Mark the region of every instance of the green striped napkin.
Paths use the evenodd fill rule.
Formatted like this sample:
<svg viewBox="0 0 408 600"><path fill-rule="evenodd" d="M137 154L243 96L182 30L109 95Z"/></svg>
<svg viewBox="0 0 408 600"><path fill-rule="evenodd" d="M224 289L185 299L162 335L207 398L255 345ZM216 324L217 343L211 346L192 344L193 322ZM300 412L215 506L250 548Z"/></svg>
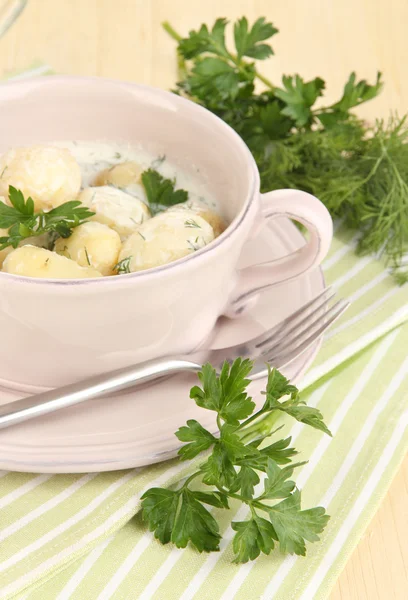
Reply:
<svg viewBox="0 0 408 600"><path fill-rule="evenodd" d="M40 61L34 61L28 68L19 70L19 69L9 71L5 74L3 78L9 80L13 80L24 79L28 77L42 76L46 75L50 75L55 73L49 65L45 64Z"/></svg>
<svg viewBox="0 0 408 600"><path fill-rule="evenodd" d="M357 258L354 253L354 241L348 232L338 231L324 269L327 282L354 303L327 335L318 357L305 379L303 398L311 405L319 407L335 437L331 438L288 420L285 431L290 433L302 459L310 460L297 474L297 483L303 491L303 506L324 505L332 516L320 542L308 545L307 557L283 556L277 552L242 566L231 565L232 553L230 520L246 518L246 508L233 505L231 511L220 511L219 518L224 535L220 553L200 554L189 547L184 550L160 545L146 529L138 513L142 491L153 485L171 484L186 475L191 467L171 461L143 469L88 475L41 475L0 472L0 597L36 600L189 600L252 600L257 598L287 600L316 600L325 598L380 503L408 447L408 357L408 324L400 326L408 317L408 287L398 288L379 262L370 257Z"/></svg>
<svg viewBox="0 0 408 600"><path fill-rule="evenodd" d="M379 505L408 447L408 361L406 354L408 342L408 286L399 289L380 263L371 257L357 258L354 253L355 240L349 232L339 229L324 267L327 282L352 302L352 306L327 334L320 353L302 383L303 397L309 405L318 406L335 437L330 437L287 420L285 433L290 434L302 460L310 461L298 471L296 480L303 493L303 506L325 505L332 517L319 543L308 545L306 557L283 556L277 552L242 566L231 564L232 554L230 521L245 518L247 508L232 504L232 511L221 511L218 516L224 536L220 552L206 555L189 548L182 550L158 544L142 523L139 512L141 493L153 485L170 485L187 475L191 466L173 460L147 468L100 474L74 475L40 475L0 472L0 599L39 600L190 600L255 600L320 600L327 597L331 588ZM28 74L49 73L49 68L35 64ZM28 75L15 72L14 77Z"/></svg>

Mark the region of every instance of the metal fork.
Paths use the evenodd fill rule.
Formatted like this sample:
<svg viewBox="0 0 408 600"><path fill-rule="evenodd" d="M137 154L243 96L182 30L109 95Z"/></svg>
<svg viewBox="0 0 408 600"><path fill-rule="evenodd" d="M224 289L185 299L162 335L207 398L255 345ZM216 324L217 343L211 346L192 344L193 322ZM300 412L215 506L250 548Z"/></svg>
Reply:
<svg viewBox="0 0 408 600"><path fill-rule="evenodd" d="M327 287L323 292L294 312L278 324L262 334L245 343L220 349L203 349L187 355L157 359L88 378L81 381L34 395L0 406L0 429L104 395L128 388L179 372L198 372L205 362L209 362L219 371L225 361L231 363L238 357L249 358L255 362L250 378L258 379L267 375L267 363L279 369L288 365L312 345L345 310L350 303L342 299L328 309L329 302L334 296Z"/></svg>

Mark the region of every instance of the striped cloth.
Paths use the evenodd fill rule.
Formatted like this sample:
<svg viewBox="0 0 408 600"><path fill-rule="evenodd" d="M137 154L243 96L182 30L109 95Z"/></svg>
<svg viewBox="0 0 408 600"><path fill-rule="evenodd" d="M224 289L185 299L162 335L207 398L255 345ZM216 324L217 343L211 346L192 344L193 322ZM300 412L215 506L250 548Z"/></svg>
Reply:
<svg viewBox="0 0 408 600"><path fill-rule="evenodd" d="M232 504L231 511L214 510L223 534L220 553L201 555L190 548L182 550L160 545L146 529L139 515L140 495L151 486L171 485L187 475L193 466L174 460L147 468L100 474L74 475L40 475L0 472L0 598L24 600L191 600L256 600L320 600L326 597L381 501L408 448L408 322L408 287L398 288L383 266L372 257L358 258L354 255L355 241L350 232L339 228L324 266L326 281L353 304L328 334L317 358L302 382L303 397L310 406L318 406L333 434L333 438L287 420L285 430L308 463L297 472L296 482L302 490L304 507L324 505L332 517L319 543L308 545L306 558L273 554L242 566L231 565L232 553L230 520L245 519L247 508ZM53 73L49 66L36 63L28 70L7 74L11 78Z"/></svg>
<svg viewBox="0 0 408 600"><path fill-rule="evenodd" d="M224 536L219 553L200 554L190 548L182 550L160 545L146 529L139 512L141 492L154 485L170 485L189 473L191 465L174 460L147 468L110 473L79 475L38 475L0 472L0 599L39 600L190 600L252 600L260 598L282 600L318 600L326 597L381 501L408 447L408 360L406 353L408 342L408 287L398 288L379 262L371 257L357 258L354 253L355 241L349 232L338 230L324 267L327 282L354 303L328 334L316 361L303 382L303 397L310 405L319 407L335 437L331 438L315 430L287 421L285 430L308 463L297 472L297 482L303 493L303 506L324 505L332 517L319 543L308 544L307 557L283 556L277 552L242 566L231 564L232 554L230 521L244 519L247 509L233 504L230 512L214 509Z"/></svg>

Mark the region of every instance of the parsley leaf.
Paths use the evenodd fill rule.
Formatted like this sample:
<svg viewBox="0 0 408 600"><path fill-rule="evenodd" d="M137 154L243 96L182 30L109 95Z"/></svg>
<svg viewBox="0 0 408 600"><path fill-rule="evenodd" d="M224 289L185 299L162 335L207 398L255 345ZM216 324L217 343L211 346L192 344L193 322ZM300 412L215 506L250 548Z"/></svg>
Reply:
<svg viewBox="0 0 408 600"><path fill-rule="evenodd" d="M237 425L243 419L250 415L253 411L255 404L245 391L249 383L247 376L251 370L253 363L249 360L237 359L232 366L225 362L219 377L213 367L208 364L204 365L202 371L199 375L203 388L197 386L193 387L190 393L190 397L195 400L197 405L204 408L217 411L224 420L232 425Z"/></svg>
<svg viewBox="0 0 408 600"><path fill-rule="evenodd" d="M283 397L289 395L292 397L296 397L298 393L297 388L289 383L288 379L281 374L276 368L268 368L268 377L266 389L266 396L265 407L270 410L279 406L278 400Z"/></svg>
<svg viewBox="0 0 408 600"><path fill-rule="evenodd" d="M288 479L292 476L295 467L305 463L296 464L281 468L272 459L268 458L266 471L267 477L265 480L265 490L261 498L274 499L288 497L295 487L295 482Z"/></svg>
<svg viewBox="0 0 408 600"><path fill-rule="evenodd" d="M322 413L316 408L307 406L298 398L295 400L281 403L280 409L297 420L298 421L308 425L325 433L331 436L332 435L330 431L324 423Z"/></svg>
<svg viewBox="0 0 408 600"><path fill-rule="evenodd" d="M268 457L274 460L278 464L286 464L290 462L292 457L297 454L297 451L293 448L288 447L291 441L291 437L287 437L289 438L279 440L267 446L260 449L262 456Z"/></svg>
<svg viewBox="0 0 408 600"><path fill-rule="evenodd" d="M227 23L226 18L218 18L215 22L211 32L204 23L198 31L191 30L187 38L180 40L179 46L178 50L183 57L187 59L195 58L205 53L209 53L221 56L228 57L229 55L225 45L225 30Z"/></svg>
<svg viewBox="0 0 408 600"><path fill-rule="evenodd" d="M172 542L179 548L185 548L190 540L199 552L206 551L213 551L219 549L219 542L221 538L218 525L215 519L196 497L194 491L187 488L181 492L181 503L179 511L172 534Z"/></svg>
<svg viewBox="0 0 408 600"><path fill-rule="evenodd" d="M279 503L270 508L269 513L270 520L274 530L282 552L293 553L304 556L306 553L305 540L312 542L319 541L318 534L322 532L327 523L329 518L325 513L324 508L319 507L301 511L301 494L298 489L292 494Z"/></svg>
<svg viewBox="0 0 408 600"><path fill-rule="evenodd" d="M260 17L249 30L247 18L243 17L234 24L234 38L238 59L246 56L261 60L264 60L273 54L273 50L269 44L262 44L261 42L270 38L279 31L270 23L266 22L265 17Z"/></svg>
<svg viewBox="0 0 408 600"><path fill-rule="evenodd" d="M229 508L228 501L228 496L222 492L216 491L210 493L206 492L196 491L195 489L194 494L195 498L201 502L213 506L217 508Z"/></svg>
<svg viewBox="0 0 408 600"><path fill-rule="evenodd" d="M243 498L248 499L252 498L254 495L255 486L260 482L259 474L252 468L244 464L240 469L233 482L230 488L230 492L236 492L241 490L241 494Z"/></svg>
<svg viewBox="0 0 408 600"><path fill-rule="evenodd" d="M189 443L181 447L178 453L182 460L186 460L191 459L203 451L211 447L217 440L208 430L204 428L195 420L188 420L186 426L181 427L175 434L180 441Z"/></svg>
<svg viewBox="0 0 408 600"><path fill-rule="evenodd" d="M70 236L74 227L76 227L95 214L86 207L82 205L80 201L70 201L56 207L42 215L43 221L43 227L45 231L56 231L61 237L66 238Z"/></svg>
<svg viewBox="0 0 408 600"><path fill-rule="evenodd" d="M282 109L284 108L284 104L275 99L261 107L259 113L259 119L262 126L262 132L265 136L266 140L278 139L286 136L290 131L293 126L292 120L283 116Z"/></svg>
<svg viewBox="0 0 408 600"><path fill-rule="evenodd" d="M221 428L220 438L218 443L224 447L231 457L235 460L241 457L250 456L256 454L255 450L243 442L238 434L238 430L237 427L232 426L226 422Z"/></svg>
<svg viewBox="0 0 408 600"><path fill-rule="evenodd" d="M154 532L155 537L165 544L169 543L171 540L179 504L179 494L178 492L162 488L150 488L142 497L142 516L149 524L149 529Z"/></svg>
<svg viewBox="0 0 408 600"><path fill-rule="evenodd" d="M216 444L210 456L205 463L200 467L203 474L203 482L209 485L230 487L236 479L236 471L234 467L233 458L223 444Z"/></svg>
<svg viewBox="0 0 408 600"><path fill-rule="evenodd" d="M327 127L339 121L348 119L350 110L376 97L380 92L383 86L381 79L381 73L378 71L376 81L374 85L368 84L365 79L356 82L356 73L352 72L344 88L343 94L340 100L329 107L317 112L318 119Z"/></svg>
<svg viewBox="0 0 408 600"><path fill-rule="evenodd" d="M72 230L94 214L78 201L69 201L47 212L43 211L34 212L34 201L29 197L26 201L21 191L9 185L9 198L11 206L0 202L0 228L9 229L9 235L0 238L0 250L10 246L16 248L20 242L29 237L38 236L47 233L56 234L60 237L66 238L71 235Z"/></svg>
<svg viewBox="0 0 408 600"><path fill-rule="evenodd" d="M359 105L376 97L380 92L383 86L383 83L381 79L382 74L378 71L376 81L374 85L369 85L365 79L361 80L356 83L356 75L353 71L349 77L349 79L345 85L343 95L339 102L335 103L331 108L338 108L343 112L347 112L351 109Z"/></svg>
<svg viewBox="0 0 408 600"><path fill-rule="evenodd" d="M199 372L198 376L202 384L202 388L195 386L190 390L190 398L194 399L197 405L208 410L213 410L218 412L221 408L223 399L222 398L222 391L219 379L217 376L216 370L207 362L202 368L201 372Z"/></svg>
<svg viewBox="0 0 408 600"><path fill-rule="evenodd" d="M245 391L251 381L247 377L252 369L253 363L249 360L236 359L231 367L226 361L223 365L219 379L222 391L222 395L224 399L220 416L229 424L236 425L242 420L249 416L254 410L255 404Z"/></svg>
<svg viewBox="0 0 408 600"><path fill-rule="evenodd" d="M221 428L220 435L220 439L216 441L212 454L207 461L201 468L204 474L203 481L209 484L224 486L230 486L237 475L234 465L242 457L254 454L254 450L243 443L240 438L235 427L226 424Z"/></svg>
<svg viewBox="0 0 408 600"><path fill-rule="evenodd" d="M330 431L324 423L322 414L319 410L313 407L306 406L299 396L295 387L289 384L288 380L280 373L275 369L269 369L268 380L266 391L266 398L264 406L264 410L279 410L293 417L298 421L309 425L314 428L322 431L331 436ZM281 401L280 398L290 394L290 399Z"/></svg>
<svg viewBox="0 0 408 600"><path fill-rule="evenodd" d="M248 454L244 457L236 461L237 466L248 467L261 471L266 472L268 465L268 460L272 459L276 464L283 465L291 463L291 458L298 453L294 448L288 448L291 438L289 438L278 440L268 446L261 447L257 454ZM247 444L247 448L258 448L261 443L270 435L260 437L252 442ZM259 424L255 426L257 428L261 425Z"/></svg>
<svg viewBox="0 0 408 600"><path fill-rule="evenodd" d="M233 549L235 554L234 563L245 563L258 557L261 552L268 555L274 547L274 541L278 538L271 523L265 519L256 515L248 521L232 522L232 529L237 532L233 540Z"/></svg>
<svg viewBox="0 0 408 600"><path fill-rule="evenodd" d="M283 101L286 106L281 110L282 114L292 118L295 124L300 127L307 125L313 121L313 114L311 108L319 96L322 95L325 83L322 79L318 77L306 83L298 74L294 76L283 76L282 81L284 89L276 88L275 93L276 97Z"/></svg>
<svg viewBox="0 0 408 600"><path fill-rule="evenodd" d="M9 199L12 206L9 206L4 203L0 202L0 228L8 228L13 225L23 223L33 217L34 213L34 201L29 197L26 202L21 191L12 186L9 186Z"/></svg>
<svg viewBox="0 0 408 600"><path fill-rule="evenodd" d="M151 488L142 497L142 517L148 521L150 530L154 532L155 537L165 544L171 541L179 548L185 548L190 541L199 552L218 550L221 537L219 533L219 528L215 519L202 504L203 501L220 506L224 505L216 499L218 495L204 495L185 488L177 491L165 490L158 488Z"/></svg>
<svg viewBox="0 0 408 600"><path fill-rule="evenodd" d="M205 57L197 63L192 70L192 74L189 80L189 89L193 95L203 96L212 93L213 89L221 97L225 97L229 96L236 97L239 91L240 77L235 67L221 59L214 57Z"/></svg>
<svg viewBox="0 0 408 600"><path fill-rule="evenodd" d="M188 37L179 40L178 51L184 59L192 59L206 52L208 52L212 50L211 36L207 26L204 23L198 31L192 30L189 33Z"/></svg>
<svg viewBox="0 0 408 600"><path fill-rule="evenodd" d="M175 187L175 181L164 177L157 171L154 169L150 168L143 172L141 176L143 186L144 186L151 211L154 214L171 206L188 201L188 192L182 189L176 190Z"/></svg>

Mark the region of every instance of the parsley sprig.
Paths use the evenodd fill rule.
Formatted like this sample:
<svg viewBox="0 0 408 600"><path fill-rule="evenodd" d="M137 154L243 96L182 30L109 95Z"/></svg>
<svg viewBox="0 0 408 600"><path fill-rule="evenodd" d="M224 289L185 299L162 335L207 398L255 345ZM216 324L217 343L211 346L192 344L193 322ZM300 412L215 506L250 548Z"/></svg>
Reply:
<svg viewBox="0 0 408 600"><path fill-rule="evenodd" d="M152 214L156 214L161 211L171 206L188 201L188 191L181 189L175 190L175 180L163 177L157 170L150 168L145 171L141 174L142 184L143 184Z"/></svg>
<svg viewBox="0 0 408 600"><path fill-rule="evenodd" d="M205 364L199 375L201 385L191 388L190 396L198 406L215 412L218 432L214 435L195 420L190 420L175 433L183 444L178 453L181 460L192 460L205 452L209 454L194 473L177 489L151 488L142 497L142 514L150 529L163 544L171 542L183 549L189 542L200 552L218 551L221 537L216 517L205 506L210 506L220 509L228 509L230 501L235 500L248 505L248 519L231 523L235 534L233 541L234 561L240 563L257 558L261 553L268 554L278 543L282 552L306 555L306 541L317 541L329 518L322 507L301 510L301 493L292 479L293 471L305 462L292 463L292 457L298 453L290 446L291 438L267 442L278 430L264 432L263 422L283 412L303 423L330 434L319 411L304 404L299 397L298 390L276 369L270 368L263 407L254 413L255 404L247 392L252 361L238 359L231 365L225 363L219 376L211 365ZM210 489L196 488L198 480Z"/></svg>
<svg viewBox="0 0 408 600"><path fill-rule="evenodd" d="M372 127L352 114L354 109L376 97L383 86L380 72L372 84L351 73L337 102L325 105L322 99L326 84L320 76L306 81L300 74L283 76L281 83L272 83L260 73L259 66L263 60L271 58L273 51L270 41L278 30L262 16L251 26L243 16L233 24L233 50L226 42L227 19L217 19L212 28L203 25L182 38L167 22L163 27L177 42L179 77L175 91L199 103L219 116L237 131L252 151L260 172L262 191L291 187L305 190L315 195L323 201L333 216L342 218L345 224L359 233L357 251L362 254L378 253L390 264L399 284L408 281L408 268L404 256L408 249L408 128L405 118L391 117L389 123L379 121ZM263 83L259 91L256 83Z"/></svg>
<svg viewBox="0 0 408 600"><path fill-rule="evenodd" d="M25 199L21 191L9 185L9 198L11 206L0 202L0 228L8 229L8 236L0 236L0 250L10 246L17 248L20 242L27 238L39 236L48 233L53 233L60 237L65 238L69 237L73 229L95 214L78 201L69 201L47 212L42 211L35 212L32 198Z"/></svg>

